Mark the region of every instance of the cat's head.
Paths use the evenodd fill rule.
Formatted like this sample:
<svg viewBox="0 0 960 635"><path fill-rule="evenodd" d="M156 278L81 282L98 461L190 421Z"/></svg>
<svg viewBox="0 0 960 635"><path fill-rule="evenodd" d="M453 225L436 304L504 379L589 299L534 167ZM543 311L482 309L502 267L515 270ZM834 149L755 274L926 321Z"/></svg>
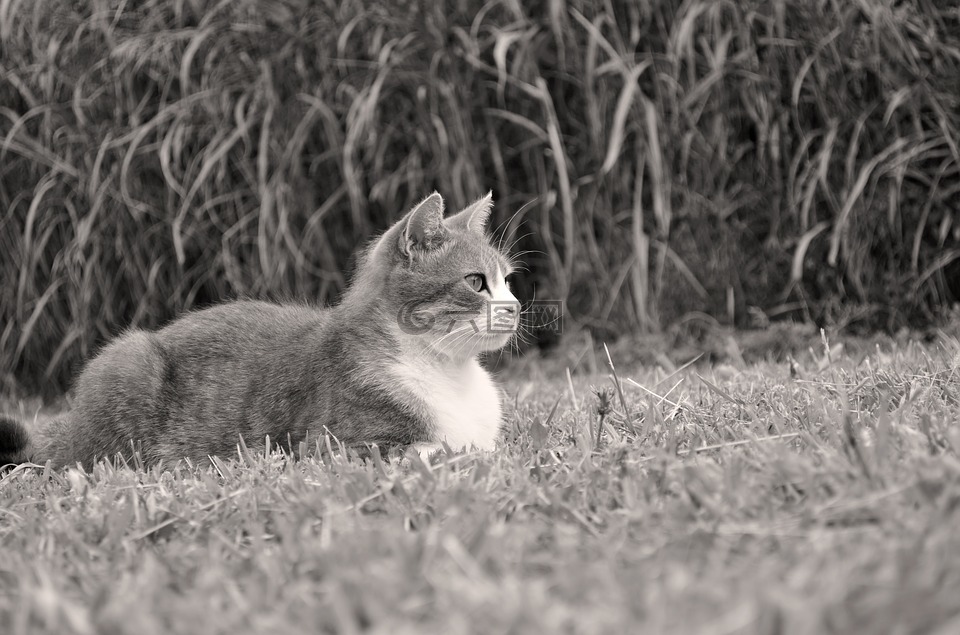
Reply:
<svg viewBox="0 0 960 635"><path fill-rule="evenodd" d="M378 293L377 304L381 315L395 321L399 336L422 345L427 349L453 359L465 359L504 347L517 332L520 307L506 280L513 270L512 262L488 239L486 229L493 203L492 194L488 194L454 215L444 219L444 202L439 194L433 193L413 208L375 243L364 259L351 293L359 286Z"/></svg>

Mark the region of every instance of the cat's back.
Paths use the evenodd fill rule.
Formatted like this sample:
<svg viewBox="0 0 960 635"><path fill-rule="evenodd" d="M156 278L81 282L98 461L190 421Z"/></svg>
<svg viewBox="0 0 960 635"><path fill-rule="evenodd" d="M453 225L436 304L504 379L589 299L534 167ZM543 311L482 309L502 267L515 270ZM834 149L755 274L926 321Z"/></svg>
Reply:
<svg viewBox="0 0 960 635"><path fill-rule="evenodd" d="M307 363L325 338L331 321L329 311L301 304L279 304L241 299L186 313L157 331L130 330L114 340L90 361L78 380L77 389L79 401L96 405L104 401L99 395L112 394L127 397L139 396L156 397L162 390L181 397L192 392L203 393L203 386L248 385L260 371L272 376L301 362Z"/></svg>
<svg viewBox="0 0 960 635"><path fill-rule="evenodd" d="M265 343L275 345L287 341L300 339L309 335L313 339L322 334L330 322L330 311L302 304L282 304L252 300L238 300L187 313L156 332L157 337L167 345L244 346L250 346Z"/></svg>
<svg viewBox="0 0 960 635"><path fill-rule="evenodd" d="M185 314L158 331L145 334L169 375L175 371L180 377L219 384L227 382L239 385L255 381L255 376L261 373L268 376L284 375L302 366L315 364L329 335L333 321L330 309L321 309L303 304L278 304L264 301L240 300L225 303Z"/></svg>

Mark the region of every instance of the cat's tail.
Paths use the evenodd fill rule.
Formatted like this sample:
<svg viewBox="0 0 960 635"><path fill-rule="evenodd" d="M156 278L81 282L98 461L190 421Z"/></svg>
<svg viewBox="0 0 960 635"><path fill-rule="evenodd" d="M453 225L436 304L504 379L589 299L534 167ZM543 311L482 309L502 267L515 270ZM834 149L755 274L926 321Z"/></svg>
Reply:
<svg viewBox="0 0 960 635"><path fill-rule="evenodd" d="M26 462L30 459L31 449L31 439L26 427L19 421L7 415L0 414L0 467L11 464L18 464Z"/></svg>

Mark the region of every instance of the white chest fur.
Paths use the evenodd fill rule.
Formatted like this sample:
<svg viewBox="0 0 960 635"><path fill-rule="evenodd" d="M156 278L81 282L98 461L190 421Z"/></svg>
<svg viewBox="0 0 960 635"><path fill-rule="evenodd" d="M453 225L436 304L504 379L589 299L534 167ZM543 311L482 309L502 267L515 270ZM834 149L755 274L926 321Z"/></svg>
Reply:
<svg viewBox="0 0 960 635"><path fill-rule="evenodd" d="M426 363L401 362L393 367L392 372L404 390L412 395L423 408L425 417L434 423L437 435L435 442L445 441L453 450L469 449L473 446L481 450L493 450L501 427L501 411L500 394L487 371L482 368L475 359L461 365L450 367Z"/></svg>

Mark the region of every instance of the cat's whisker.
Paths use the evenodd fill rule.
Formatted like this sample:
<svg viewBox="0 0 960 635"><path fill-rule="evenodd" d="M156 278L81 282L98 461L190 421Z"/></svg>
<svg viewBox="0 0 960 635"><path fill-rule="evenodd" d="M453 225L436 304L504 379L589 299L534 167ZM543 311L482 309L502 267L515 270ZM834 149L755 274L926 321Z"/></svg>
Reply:
<svg viewBox="0 0 960 635"><path fill-rule="evenodd" d="M547 255L545 251L534 249L528 249L510 255L511 258L517 258L521 257L525 255L532 255L530 254L546 256Z"/></svg>
<svg viewBox="0 0 960 635"><path fill-rule="evenodd" d="M527 345L534 343L532 339L528 339L529 335L529 332L518 331L515 336L512 340L513 343L520 342ZM517 345L517 351L519 354L519 345Z"/></svg>
<svg viewBox="0 0 960 635"><path fill-rule="evenodd" d="M507 219L499 224L498 225L493 232L495 236L505 225L508 229L515 219L522 214L525 214L527 209L541 197L537 196L521 206ZM500 235L497 245L498 250L502 252L509 251L503 249L503 242L508 232L503 232ZM517 226L521 225L517 222Z"/></svg>
<svg viewBox="0 0 960 635"><path fill-rule="evenodd" d="M452 345L461 340L469 338L474 332L474 326L468 323L466 326L456 327L445 333L430 346L423 349L420 357L424 357L430 352L443 354L447 354L446 352Z"/></svg>
<svg viewBox="0 0 960 635"><path fill-rule="evenodd" d="M495 234L499 232L504 226L512 222L516 217L525 212L526 209L539 199L539 196L531 199L522 205L512 214L507 218L500 222L495 228L493 232Z"/></svg>
<svg viewBox="0 0 960 635"><path fill-rule="evenodd" d="M518 357L520 354L520 342L523 341L523 343L528 344L530 343L522 339L522 337L518 331L517 337L512 338L510 344L514 352Z"/></svg>
<svg viewBox="0 0 960 635"><path fill-rule="evenodd" d="M457 360L463 357L461 354L471 339L471 334L467 333L461 333L459 337L449 342L443 349L442 354L448 358L453 360Z"/></svg>
<svg viewBox="0 0 960 635"><path fill-rule="evenodd" d="M457 357L456 353L459 353L465 343L469 342L474 335L471 329L465 329L455 332L455 337L444 343L444 347L445 351L453 350L453 352L450 356L455 358Z"/></svg>
<svg viewBox="0 0 960 635"><path fill-rule="evenodd" d="M511 266L514 270L520 270L529 271L529 268L520 260L523 256L532 254L539 255L547 255L541 250L535 250L531 249L529 250L525 250L515 254L511 254L508 259Z"/></svg>
<svg viewBox="0 0 960 635"><path fill-rule="evenodd" d="M503 253L510 253L513 248L522 240L529 237L534 235L533 231L528 233L520 235L516 237L505 247L501 247L500 250Z"/></svg>

